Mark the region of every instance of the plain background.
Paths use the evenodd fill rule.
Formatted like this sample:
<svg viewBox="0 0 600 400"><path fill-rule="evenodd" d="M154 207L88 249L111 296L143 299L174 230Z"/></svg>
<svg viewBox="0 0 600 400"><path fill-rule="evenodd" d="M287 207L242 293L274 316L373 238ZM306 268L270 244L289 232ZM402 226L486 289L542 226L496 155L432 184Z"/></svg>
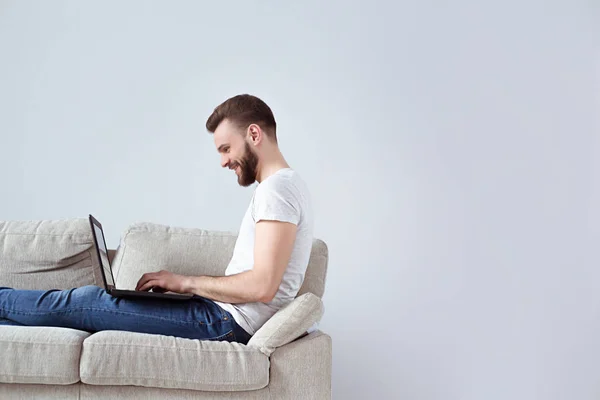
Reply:
<svg viewBox="0 0 600 400"><path fill-rule="evenodd" d="M271 1L137 1L0 1L0 219L47 219L96 216L105 224L110 247L115 247L128 224L141 221L217 230L237 230L254 188L240 188L232 171L220 169L218 154L203 125L215 106L234 94L251 93L263 98L276 113L281 150L310 186L317 215L315 235L329 243L330 263L321 328L333 337L333 394L335 399L597 399L600 395L600 280L599 257L600 189L599 91L598 4L594 2L546 1L281 2Z"/></svg>

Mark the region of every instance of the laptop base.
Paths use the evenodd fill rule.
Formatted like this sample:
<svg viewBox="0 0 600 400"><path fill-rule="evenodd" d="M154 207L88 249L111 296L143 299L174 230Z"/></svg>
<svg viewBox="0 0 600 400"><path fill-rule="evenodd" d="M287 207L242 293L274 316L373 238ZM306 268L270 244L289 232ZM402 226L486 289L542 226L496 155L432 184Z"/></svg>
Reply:
<svg viewBox="0 0 600 400"><path fill-rule="evenodd" d="M188 300L192 298L193 294L164 293L146 291L126 290L112 289L112 288L106 292L114 297L123 298L154 298L176 300Z"/></svg>

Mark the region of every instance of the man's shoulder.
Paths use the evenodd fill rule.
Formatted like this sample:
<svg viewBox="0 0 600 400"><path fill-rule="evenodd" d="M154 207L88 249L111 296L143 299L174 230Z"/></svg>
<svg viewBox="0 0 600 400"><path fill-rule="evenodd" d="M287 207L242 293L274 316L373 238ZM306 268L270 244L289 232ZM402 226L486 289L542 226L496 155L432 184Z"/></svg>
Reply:
<svg viewBox="0 0 600 400"><path fill-rule="evenodd" d="M297 172L291 169L286 169L270 176L262 182L256 187L256 193L266 194L269 193L277 194L283 196L292 196L296 197L301 196L308 191L307 186Z"/></svg>
<svg viewBox="0 0 600 400"><path fill-rule="evenodd" d="M258 214L265 213L272 216L275 210L277 214L286 213L288 216L293 215L293 220L297 221L300 225L304 225L312 219L312 210L310 194L306 185L295 171L285 170L271 176L263 181L257 186L251 203L252 211L252 215L255 221Z"/></svg>

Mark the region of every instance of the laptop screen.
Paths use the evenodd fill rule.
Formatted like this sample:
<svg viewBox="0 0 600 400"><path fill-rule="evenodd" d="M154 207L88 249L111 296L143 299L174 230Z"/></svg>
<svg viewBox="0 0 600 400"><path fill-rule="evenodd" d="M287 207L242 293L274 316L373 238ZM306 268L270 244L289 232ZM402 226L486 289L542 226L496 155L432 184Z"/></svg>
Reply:
<svg viewBox="0 0 600 400"><path fill-rule="evenodd" d="M101 261L102 266L107 285L111 286L115 286L112 274L109 260L105 242L104 236L101 228L94 224L93 225L94 229L97 240L97 244L100 255Z"/></svg>

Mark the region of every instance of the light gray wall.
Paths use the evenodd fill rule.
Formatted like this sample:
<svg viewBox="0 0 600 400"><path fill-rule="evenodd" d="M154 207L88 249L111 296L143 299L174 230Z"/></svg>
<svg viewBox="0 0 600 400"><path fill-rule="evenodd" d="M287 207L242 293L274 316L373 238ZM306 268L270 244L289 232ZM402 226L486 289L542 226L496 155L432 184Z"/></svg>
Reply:
<svg viewBox="0 0 600 400"><path fill-rule="evenodd" d="M593 30L598 21L597 4L564 1L352 2L213 2L137 1L0 1L0 136L1 160L0 219L47 219L96 215L105 224L111 248L115 246L123 229L132 222L143 221L210 229L237 230L252 191L238 187L233 173L219 168L219 157L203 125L212 108L228 97L243 92L257 94L272 106L279 124L281 150L312 188L317 214L316 234L330 245L330 264L322 329L332 334L334 347L333 391L335 399L591 399L600 396L600 275L599 262L600 146L598 126L599 53Z"/></svg>

